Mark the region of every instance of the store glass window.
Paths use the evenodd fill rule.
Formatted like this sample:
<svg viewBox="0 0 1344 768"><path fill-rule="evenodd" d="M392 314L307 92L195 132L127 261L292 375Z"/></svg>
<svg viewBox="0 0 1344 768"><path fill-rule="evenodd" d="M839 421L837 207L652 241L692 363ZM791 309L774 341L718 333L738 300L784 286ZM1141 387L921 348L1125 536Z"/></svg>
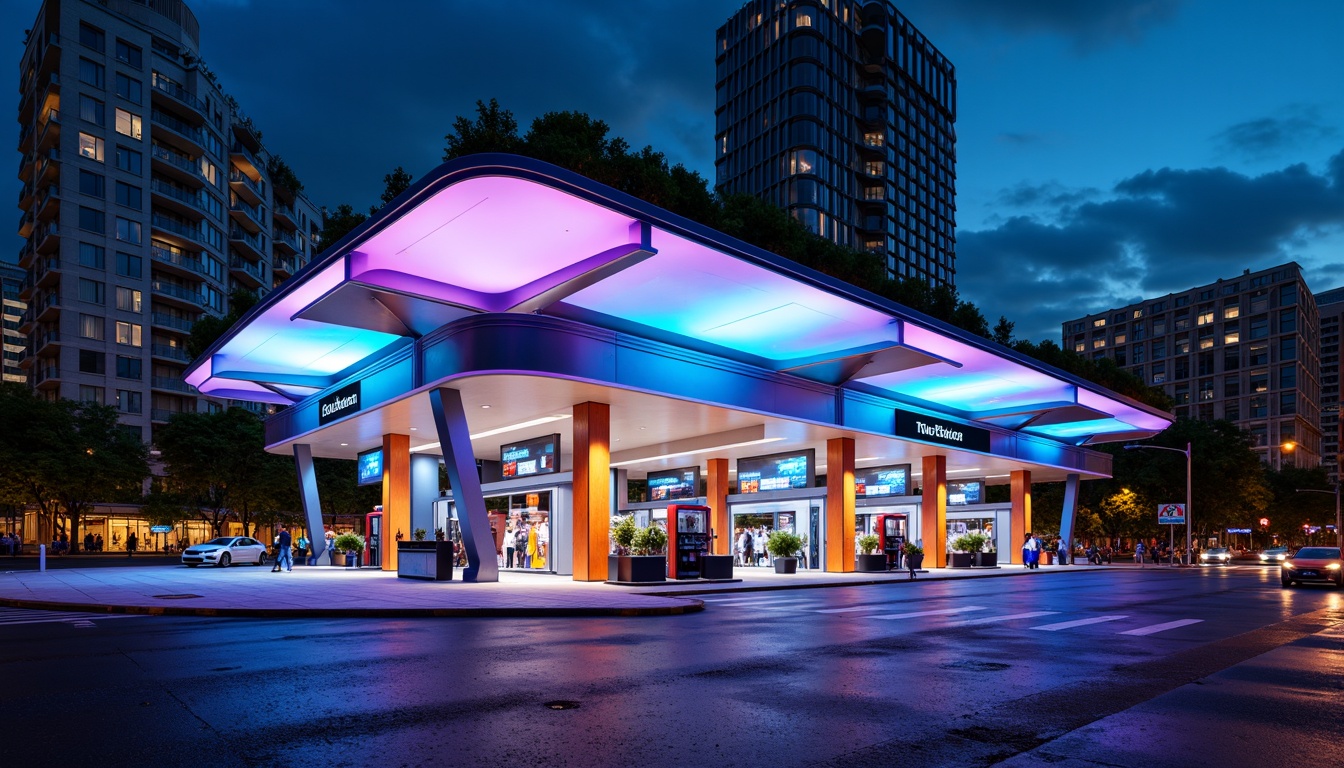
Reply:
<svg viewBox="0 0 1344 768"><path fill-rule="evenodd" d="M952 542L963 535L977 533L986 536L988 540L983 551L988 552L997 552L997 538L995 532L995 522L993 517L948 520L946 524L947 531L945 548L947 553L953 552Z"/></svg>

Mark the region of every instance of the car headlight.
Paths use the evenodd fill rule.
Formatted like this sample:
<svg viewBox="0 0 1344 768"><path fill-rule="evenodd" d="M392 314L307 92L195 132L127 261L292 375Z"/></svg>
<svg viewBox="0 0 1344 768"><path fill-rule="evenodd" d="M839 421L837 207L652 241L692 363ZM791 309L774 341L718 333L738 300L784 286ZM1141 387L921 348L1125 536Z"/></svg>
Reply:
<svg viewBox="0 0 1344 768"><path fill-rule="evenodd" d="M1337 563L1331 563L1326 566L1326 570L1339 570L1341 566Z"/></svg>
<svg viewBox="0 0 1344 768"><path fill-rule="evenodd" d="M1276 556L1278 560L1282 561L1286 560L1286 555L1280 555Z"/></svg>
<svg viewBox="0 0 1344 768"><path fill-rule="evenodd" d="M1295 567L1292 563L1286 562L1282 563L1282 568L1287 569L1292 569Z"/></svg>

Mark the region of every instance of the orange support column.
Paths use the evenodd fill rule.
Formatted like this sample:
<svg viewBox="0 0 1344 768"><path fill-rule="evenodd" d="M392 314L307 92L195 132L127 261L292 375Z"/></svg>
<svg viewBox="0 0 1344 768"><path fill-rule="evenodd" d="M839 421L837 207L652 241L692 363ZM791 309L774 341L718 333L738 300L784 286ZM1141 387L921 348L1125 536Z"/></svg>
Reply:
<svg viewBox="0 0 1344 768"><path fill-rule="evenodd" d="M921 536L925 553L925 562L939 568L945 568L947 563L946 550L946 499L946 456L942 455L923 456L922 472Z"/></svg>
<svg viewBox="0 0 1344 768"><path fill-rule="evenodd" d="M1011 472L1010 543L1010 549L1006 562L1021 563L1021 551L1026 533L1031 532L1032 521L1031 500L1031 472L1026 469Z"/></svg>
<svg viewBox="0 0 1344 768"><path fill-rule="evenodd" d="M611 514L610 483L610 405L601 403L585 402L573 406L573 580L578 581L605 581L608 577L609 534Z"/></svg>
<svg viewBox="0 0 1344 768"><path fill-rule="evenodd" d="M709 459L707 463L707 495L706 504L712 509L710 524L716 536L711 545L712 554L727 555L732 554L734 534L727 505L727 498L729 491L729 459Z"/></svg>
<svg viewBox="0 0 1344 768"><path fill-rule="evenodd" d="M851 438L834 438L827 441L827 480L825 568L827 572L840 573L855 571L855 441Z"/></svg>
<svg viewBox="0 0 1344 768"><path fill-rule="evenodd" d="M383 514L382 518L381 565L385 571L396 571L398 566L396 535L400 530L407 541L411 535L411 458L409 450L409 435L385 434L383 438L383 471L382 496Z"/></svg>

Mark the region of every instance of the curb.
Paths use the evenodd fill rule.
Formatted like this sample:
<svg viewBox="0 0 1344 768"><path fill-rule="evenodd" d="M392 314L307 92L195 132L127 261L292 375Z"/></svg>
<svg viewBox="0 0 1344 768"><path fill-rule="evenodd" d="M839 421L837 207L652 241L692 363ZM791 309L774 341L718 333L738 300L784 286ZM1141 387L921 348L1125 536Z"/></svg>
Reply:
<svg viewBox="0 0 1344 768"><path fill-rule="evenodd" d="M150 606L112 605L9 598L0 598L0 606L41 610L80 611L94 613L166 616L184 616L226 618L480 618L500 617L523 618L592 617L630 617L683 615L704 611L703 601L665 596L682 601L684 605L636 607L531 607L465 608L361 608L335 609L195 608L187 606Z"/></svg>

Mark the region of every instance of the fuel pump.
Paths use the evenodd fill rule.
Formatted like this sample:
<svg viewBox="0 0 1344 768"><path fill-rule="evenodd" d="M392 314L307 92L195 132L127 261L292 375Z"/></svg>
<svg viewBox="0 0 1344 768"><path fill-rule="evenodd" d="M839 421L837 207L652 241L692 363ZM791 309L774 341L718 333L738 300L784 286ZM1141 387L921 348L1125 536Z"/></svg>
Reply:
<svg viewBox="0 0 1344 768"><path fill-rule="evenodd" d="M710 539L708 523L711 507L699 505L674 505L669 506L667 515L669 534L668 549L669 553L668 576L674 580L701 579L703 557L708 554Z"/></svg>
<svg viewBox="0 0 1344 768"><path fill-rule="evenodd" d="M903 556L903 549L905 542L905 515L884 514L877 517L877 534L880 540L880 545L887 558L887 570L900 570Z"/></svg>

